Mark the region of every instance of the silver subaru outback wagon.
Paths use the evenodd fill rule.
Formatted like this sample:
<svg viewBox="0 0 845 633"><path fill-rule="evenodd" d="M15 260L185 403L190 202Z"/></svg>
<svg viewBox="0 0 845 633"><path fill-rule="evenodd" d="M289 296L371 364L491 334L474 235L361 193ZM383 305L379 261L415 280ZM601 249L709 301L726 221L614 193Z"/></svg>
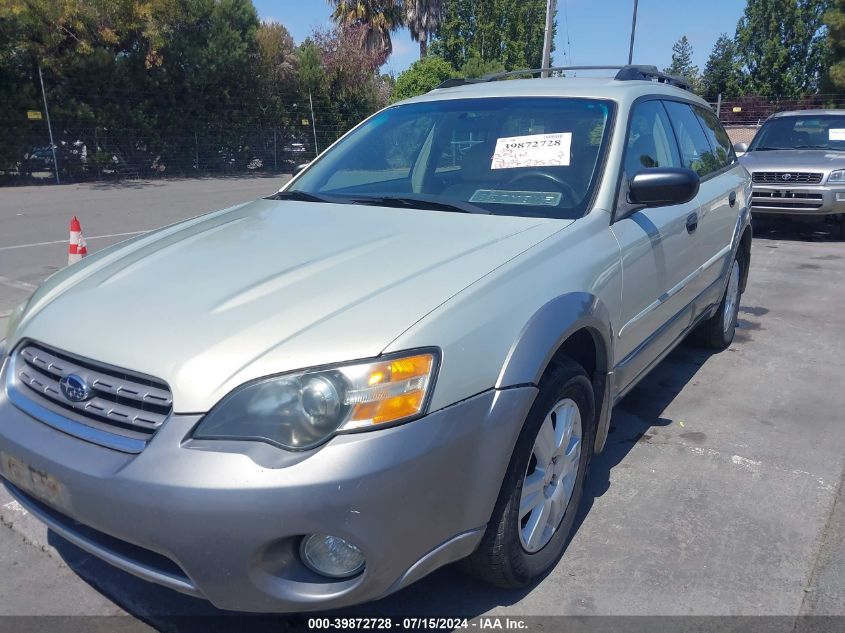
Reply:
<svg viewBox="0 0 845 633"><path fill-rule="evenodd" d="M50 277L12 316L4 349L0 401L0 477L16 500L64 538L129 573L234 611L297 612L338 607L381 598L456 560L490 584L523 587L557 563L571 530L591 457L604 447L612 406L693 329L703 343L719 350L731 344L750 259L749 175L738 163L726 134L705 102L653 67L628 67L611 78L549 78L452 82L428 94L388 107L359 124L274 196L190 219L104 250Z"/></svg>

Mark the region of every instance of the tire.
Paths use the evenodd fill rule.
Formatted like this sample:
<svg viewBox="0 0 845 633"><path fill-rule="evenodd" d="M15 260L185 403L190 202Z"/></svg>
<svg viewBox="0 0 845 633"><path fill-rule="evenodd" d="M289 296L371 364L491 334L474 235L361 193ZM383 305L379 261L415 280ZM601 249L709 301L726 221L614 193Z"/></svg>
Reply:
<svg viewBox="0 0 845 633"><path fill-rule="evenodd" d="M583 368L572 360L564 359L550 367L541 381L538 394L527 417L515 446L495 507L479 547L463 564L466 571L492 585L505 588L524 587L551 569L563 554L582 496L587 468L592 455L595 433L595 410L593 388ZM537 453L544 453L543 446L562 445L562 452L544 469L538 467ZM525 505L534 504L533 509L520 517L520 507L525 481L538 492L526 491ZM535 444L541 433L552 442ZM563 514L555 528L550 526L562 510ZM580 431L580 449L576 449L574 439ZM543 522L543 510L547 505L549 518ZM564 433L568 427L572 430L568 441ZM534 524L539 530L530 530ZM540 534L532 540L529 536Z"/></svg>
<svg viewBox="0 0 845 633"><path fill-rule="evenodd" d="M839 216L838 233L838 238L841 240L845 240L845 214Z"/></svg>
<svg viewBox="0 0 845 633"><path fill-rule="evenodd" d="M734 338L738 318L738 314L741 296L741 281L743 274L743 262L746 261L740 249L731 265L728 280L724 294L716 312L712 317L703 323L700 329L700 339L703 346L716 350L723 350L730 346Z"/></svg>

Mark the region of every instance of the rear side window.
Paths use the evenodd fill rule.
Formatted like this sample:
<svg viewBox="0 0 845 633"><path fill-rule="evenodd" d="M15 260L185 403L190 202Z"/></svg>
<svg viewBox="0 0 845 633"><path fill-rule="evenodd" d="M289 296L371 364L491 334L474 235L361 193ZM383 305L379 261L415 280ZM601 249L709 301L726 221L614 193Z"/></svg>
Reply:
<svg viewBox="0 0 845 633"><path fill-rule="evenodd" d="M632 111L625 153L624 166L626 176L630 179L636 172L646 169L660 167L680 167L681 165L670 122L663 105L656 99L636 104Z"/></svg>
<svg viewBox="0 0 845 633"><path fill-rule="evenodd" d="M703 129L710 142L711 145L715 151L715 156L721 167L726 166L734 162L735 157L730 139L715 114L711 111L705 108L696 106L694 110L700 121Z"/></svg>
<svg viewBox="0 0 845 633"><path fill-rule="evenodd" d="M681 155L683 166L692 169L702 178L718 170L722 167L719 163L698 119L688 104L672 101L665 101L665 105L672 123L677 139Z"/></svg>

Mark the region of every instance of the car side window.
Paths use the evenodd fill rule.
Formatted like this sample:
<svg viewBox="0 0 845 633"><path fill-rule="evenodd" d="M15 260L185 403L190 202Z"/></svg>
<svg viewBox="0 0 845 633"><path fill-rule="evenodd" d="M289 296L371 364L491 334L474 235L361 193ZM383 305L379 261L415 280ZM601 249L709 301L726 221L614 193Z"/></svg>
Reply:
<svg viewBox="0 0 845 633"><path fill-rule="evenodd" d="M637 103L632 110L625 152L624 165L626 177L630 178L637 172L645 169L659 167L680 167L681 165L670 122L663 106L659 100L651 100Z"/></svg>
<svg viewBox="0 0 845 633"><path fill-rule="evenodd" d="M715 151L715 156L721 168L731 164L736 160L730 139L713 111L695 105L694 110L711 145Z"/></svg>
<svg viewBox="0 0 845 633"><path fill-rule="evenodd" d="M664 101L675 132L680 150L683 166L695 171L700 177L704 177L722 168L696 116L689 104L673 101Z"/></svg>

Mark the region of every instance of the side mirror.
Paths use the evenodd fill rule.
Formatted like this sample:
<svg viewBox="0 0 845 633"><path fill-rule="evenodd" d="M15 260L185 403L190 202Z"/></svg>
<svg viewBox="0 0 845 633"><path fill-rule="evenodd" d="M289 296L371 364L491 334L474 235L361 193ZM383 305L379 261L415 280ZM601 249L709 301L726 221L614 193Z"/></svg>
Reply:
<svg viewBox="0 0 845 633"><path fill-rule="evenodd" d="M659 207L687 203L698 194L700 183L699 177L692 169L667 167L643 170L636 173L629 181L628 196L630 203L647 207Z"/></svg>
<svg viewBox="0 0 845 633"><path fill-rule="evenodd" d="M298 174L299 173L305 169L310 165L310 162L306 162L295 166L294 170L294 174Z"/></svg>
<svg viewBox="0 0 845 633"><path fill-rule="evenodd" d="M735 143L733 147L735 152L738 154L743 154L747 152L748 150L748 145L749 144L740 142L741 143Z"/></svg>

